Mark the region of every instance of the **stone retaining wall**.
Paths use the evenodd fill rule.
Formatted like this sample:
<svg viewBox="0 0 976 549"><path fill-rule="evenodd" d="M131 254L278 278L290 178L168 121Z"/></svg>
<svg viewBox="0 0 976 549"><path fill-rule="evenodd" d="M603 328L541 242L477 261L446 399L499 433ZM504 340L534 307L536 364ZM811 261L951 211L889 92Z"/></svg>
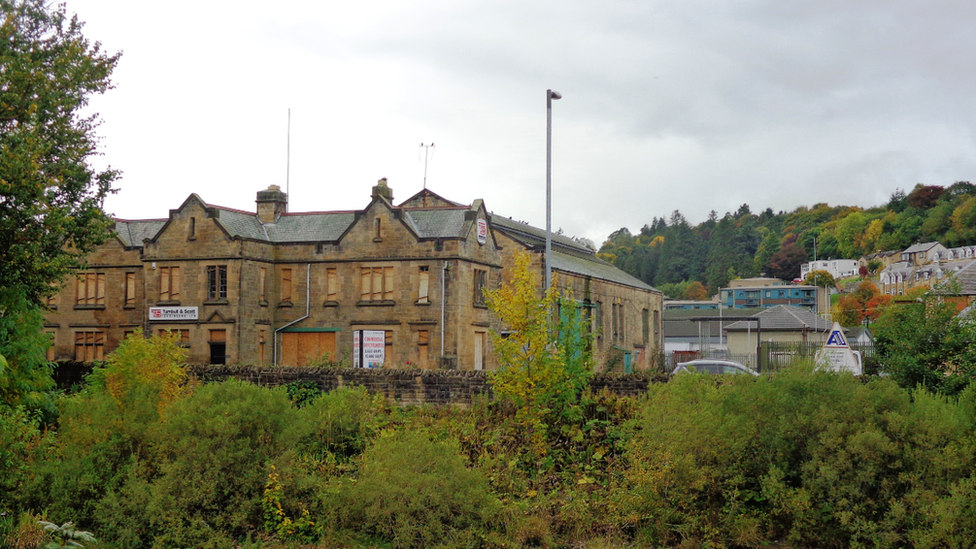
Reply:
<svg viewBox="0 0 976 549"><path fill-rule="evenodd" d="M383 395L405 405L433 404L437 405L454 404L467 405L478 395L492 396L492 390L485 372L453 370L334 369L312 368L196 365L190 367L192 374L204 381L218 381L231 378L243 380L266 386L275 386L295 382L314 382L324 391L351 385L363 386L371 393ZM667 381L667 376L646 373L628 374L595 374L590 381L591 388L596 392L605 389L624 396L638 396L646 393L649 383Z"/></svg>
<svg viewBox="0 0 976 549"><path fill-rule="evenodd" d="M265 386L276 386L294 382L312 382L325 392L339 387L356 385L365 387L369 392L383 395L405 405L433 404L438 405L451 404L468 405L479 395L492 396L492 390L485 371L441 370L347 369L206 365L189 365L190 373L204 382L237 379ZM641 372L632 374L610 373L595 374L590 380L590 386L595 393L605 389L623 396L639 396L646 393L649 383L667 382L668 375ZM70 362L64 362L55 367L55 377L60 388L66 389L75 384L83 383L83 377L91 372L91 364Z"/></svg>

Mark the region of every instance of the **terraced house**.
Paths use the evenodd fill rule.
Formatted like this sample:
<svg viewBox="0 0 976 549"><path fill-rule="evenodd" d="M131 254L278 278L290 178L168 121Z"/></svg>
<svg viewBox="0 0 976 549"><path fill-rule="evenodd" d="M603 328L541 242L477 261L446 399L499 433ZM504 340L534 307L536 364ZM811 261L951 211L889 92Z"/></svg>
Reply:
<svg viewBox="0 0 976 549"><path fill-rule="evenodd" d="M370 201L363 210L289 213L287 196L276 185L257 193L254 213L209 204L194 193L164 219L116 221L114 237L88 257L88 268L69 281L51 301L45 328L54 340L51 359L88 361L102 358L139 327L150 337L166 331L179 337L194 363L306 365L325 360L352 360L354 348L379 347L385 367L496 369L489 331L505 332L485 305L483 290L507 280L516 248L530 252L541 279L545 231L489 213L481 200L459 205L425 189L395 207L391 189L384 178L373 187ZM599 361L613 364L628 358L635 368L646 368L663 345L660 327L661 293L595 257L594 252L570 239L557 235L553 240L553 264L561 287L572 288L572 298L582 304L596 333L596 353Z"/></svg>

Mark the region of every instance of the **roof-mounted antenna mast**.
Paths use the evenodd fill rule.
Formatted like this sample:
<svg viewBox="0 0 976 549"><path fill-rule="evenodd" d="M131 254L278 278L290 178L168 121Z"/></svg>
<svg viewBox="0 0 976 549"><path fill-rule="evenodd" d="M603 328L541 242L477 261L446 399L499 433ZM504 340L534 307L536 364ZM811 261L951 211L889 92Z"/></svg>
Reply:
<svg viewBox="0 0 976 549"><path fill-rule="evenodd" d="M435 146L436 145L432 142L428 144L421 143L420 147L424 149L424 160L425 164L424 168L423 187L426 190L427 169L428 163L428 154Z"/></svg>
<svg viewBox="0 0 976 549"><path fill-rule="evenodd" d="M287 128L286 151L286 195L290 197L290 108L288 108L287 113Z"/></svg>

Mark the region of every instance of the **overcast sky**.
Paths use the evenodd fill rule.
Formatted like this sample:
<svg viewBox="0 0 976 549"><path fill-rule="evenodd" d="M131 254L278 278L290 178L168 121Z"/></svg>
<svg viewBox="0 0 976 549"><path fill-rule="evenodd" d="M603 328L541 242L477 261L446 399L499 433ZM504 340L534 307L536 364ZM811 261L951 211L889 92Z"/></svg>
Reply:
<svg viewBox="0 0 976 549"><path fill-rule="evenodd" d="M770 207L777 211L822 202L869 207L885 203L893 190L976 179L976 62L976 3L960 1L877 0L804 2L776 0L507 1L423 0L228 2L172 0L163 4L128 0L67 0L67 8L86 22L85 35L124 55L114 75L115 88L92 102L103 118L101 160L125 172L106 208L115 216L129 219L165 217L194 191L208 203L253 211L255 193L273 183L286 187L287 113L291 108L290 211L362 209L379 177L387 177L397 203L423 189L422 143L435 143L426 176L430 190L464 204L481 197L492 211L545 227L545 92L551 87L564 95L553 107L553 228L600 242L624 225L633 231L678 209L695 225L714 209L721 215L747 202L755 212Z"/></svg>

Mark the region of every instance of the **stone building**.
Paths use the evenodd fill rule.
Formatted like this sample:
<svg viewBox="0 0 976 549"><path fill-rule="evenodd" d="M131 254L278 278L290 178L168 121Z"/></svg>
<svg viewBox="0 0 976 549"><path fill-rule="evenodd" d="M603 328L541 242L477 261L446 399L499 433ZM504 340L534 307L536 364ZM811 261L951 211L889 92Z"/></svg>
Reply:
<svg viewBox="0 0 976 549"><path fill-rule="evenodd" d="M98 360L117 347L122 339L140 327L148 336L170 331L187 347L190 363L215 363L305 365L328 359L351 361L356 337L382 348L386 367L496 369L489 332L503 330L485 305L482 290L507 280L515 249L530 251L541 280L544 231L489 213L480 199L468 205L451 202L426 189L395 207L392 191L384 178L373 187L370 203L359 211L289 213L287 197L276 185L257 193L255 213L210 205L194 193L162 220L116 220L114 237L89 256L87 269L76 274L50 302L45 328L54 341L50 357L55 360ZM660 324L662 293L596 258L593 251L559 235L553 240L553 264L560 285L589 312L596 339L598 361L610 362L616 354L629 353L636 369L648 367L651 354L663 348Z"/></svg>

